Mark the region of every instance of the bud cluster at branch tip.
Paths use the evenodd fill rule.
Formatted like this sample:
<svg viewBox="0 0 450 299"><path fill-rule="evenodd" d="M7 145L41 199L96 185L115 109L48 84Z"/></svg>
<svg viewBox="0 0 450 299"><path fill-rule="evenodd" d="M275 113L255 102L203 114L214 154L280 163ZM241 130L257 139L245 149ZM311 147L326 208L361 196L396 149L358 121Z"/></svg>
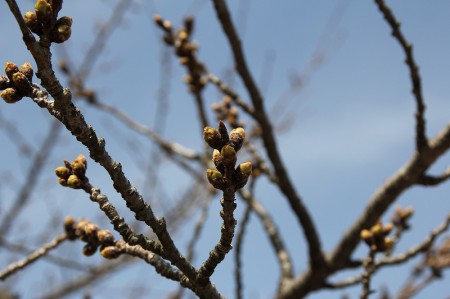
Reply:
<svg viewBox="0 0 450 299"><path fill-rule="evenodd" d="M232 105L232 98L229 96L224 96L220 102L213 103L212 109L216 114L217 120L221 121L225 121L233 128L244 128L244 122L239 119L239 113L238 108Z"/></svg>
<svg viewBox="0 0 450 299"><path fill-rule="evenodd" d="M91 256L96 253L99 248L100 250L100 254L107 259L113 259L120 256L121 252L115 245L116 241L112 233L108 230L99 229L99 226L85 219L83 219L76 221L74 217L65 217L64 223L64 227L66 234L70 240L80 240L86 243L83 249L83 254L87 256Z"/></svg>
<svg viewBox="0 0 450 299"><path fill-rule="evenodd" d="M83 187L88 181L86 177L87 161L84 155L81 154L71 163L67 161L64 161L65 166L61 166L55 169L55 173L58 178L58 182L60 185L74 189L79 189Z"/></svg>
<svg viewBox="0 0 450 299"><path fill-rule="evenodd" d="M369 229L364 229L360 232L360 236L363 241L370 247L371 251L376 252L387 252L391 250L395 242L390 238L386 236L391 232L393 228L393 224L390 223L383 225L380 221Z"/></svg>
<svg viewBox="0 0 450 299"><path fill-rule="evenodd" d="M223 190L228 186L233 186L235 191L245 186L252 172L252 166L251 162L242 163L235 168L237 159L237 153L241 148L245 139L245 132L243 128L235 128L229 134L223 122L219 122L218 130L211 127L204 127L203 137L209 146L214 149L212 157L216 170L208 169L206 173L208 180L213 187L217 189Z"/></svg>
<svg viewBox="0 0 450 299"><path fill-rule="evenodd" d="M62 0L37 0L34 7L34 12L30 11L26 12L24 16L24 20L29 29L35 34L42 38L44 36L48 37L50 42L61 43L67 41L71 35L72 18L65 16L57 18L59 10L61 9L62 4Z"/></svg>
<svg viewBox="0 0 450 299"><path fill-rule="evenodd" d="M30 96L32 91L32 85L31 85L33 74L34 73L30 63L26 62L20 68L15 64L11 62L6 62L5 67L5 72L6 76L0 76L0 90L4 90L0 95L6 103L15 103L22 99L25 96Z"/></svg>

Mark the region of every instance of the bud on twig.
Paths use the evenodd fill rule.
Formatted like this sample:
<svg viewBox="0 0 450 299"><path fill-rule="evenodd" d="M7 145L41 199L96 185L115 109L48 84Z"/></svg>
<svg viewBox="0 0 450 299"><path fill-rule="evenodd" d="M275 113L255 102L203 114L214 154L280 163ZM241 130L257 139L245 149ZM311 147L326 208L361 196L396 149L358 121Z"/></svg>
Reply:
<svg viewBox="0 0 450 299"><path fill-rule="evenodd" d="M222 189L226 186L226 182L223 176L220 172L216 170L208 169L207 172L207 178L210 183L214 188L218 189Z"/></svg>
<svg viewBox="0 0 450 299"><path fill-rule="evenodd" d="M235 164L237 160L237 156L236 151L233 147L229 145L226 145L222 147L221 152L225 166L229 166L234 167Z"/></svg>
<svg viewBox="0 0 450 299"><path fill-rule="evenodd" d="M55 169L55 174L56 174L58 178L66 179L67 180L71 174L71 170L66 167L62 166Z"/></svg>
<svg viewBox="0 0 450 299"><path fill-rule="evenodd" d="M6 103L15 103L22 99L22 95L13 88L8 88L4 90L0 95L3 98Z"/></svg>
<svg viewBox="0 0 450 299"><path fill-rule="evenodd" d="M237 189L243 188L246 184L252 172L252 163L250 162L244 162L246 163L241 163L236 169L234 174L234 178L235 184Z"/></svg>
<svg viewBox="0 0 450 299"><path fill-rule="evenodd" d="M121 253L121 251L115 246L107 246L102 249L101 249L100 253L104 258L109 259L115 259L119 257Z"/></svg>
<svg viewBox="0 0 450 299"><path fill-rule="evenodd" d="M74 189L80 189L82 185L82 181L75 175L70 175L68 179L67 180L67 186Z"/></svg>
<svg viewBox="0 0 450 299"><path fill-rule="evenodd" d="M31 88L31 84L26 75L20 72L17 72L13 74L13 83L17 90L24 92L29 91Z"/></svg>
<svg viewBox="0 0 450 299"><path fill-rule="evenodd" d="M239 127L240 128L233 129L230 133L229 138L230 136L230 143L234 148L237 151L239 151L242 146L245 139L245 132L243 128Z"/></svg>
<svg viewBox="0 0 450 299"><path fill-rule="evenodd" d="M19 70L18 66L11 62L6 62L5 67L5 73L8 78L12 81L13 79L13 74L19 72Z"/></svg>
<svg viewBox="0 0 450 299"><path fill-rule="evenodd" d="M221 172L223 174L225 171L225 167L223 163L223 158L219 151L216 149L214 149L213 154L213 159L212 159L214 164L215 164L217 170Z"/></svg>
<svg viewBox="0 0 450 299"><path fill-rule="evenodd" d="M215 129L211 127L206 127L204 128L203 137L204 139L208 144L211 148L220 150L224 143L222 142L221 135L218 130Z"/></svg>
<svg viewBox="0 0 450 299"><path fill-rule="evenodd" d="M47 1L43 0L37 0L37 1L35 4L35 10L38 20L44 23L48 22L49 21L51 16L52 16L52 8L50 4Z"/></svg>
<svg viewBox="0 0 450 299"><path fill-rule="evenodd" d="M31 64L29 62L25 62L20 68L20 73L24 74L29 81L30 82L32 82L33 72L33 70Z"/></svg>

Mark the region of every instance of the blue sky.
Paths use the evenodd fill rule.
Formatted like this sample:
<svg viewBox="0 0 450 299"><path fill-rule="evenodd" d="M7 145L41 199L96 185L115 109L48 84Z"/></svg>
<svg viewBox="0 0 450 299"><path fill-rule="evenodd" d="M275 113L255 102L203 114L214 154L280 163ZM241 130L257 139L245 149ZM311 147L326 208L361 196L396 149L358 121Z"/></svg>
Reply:
<svg viewBox="0 0 450 299"><path fill-rule="evenodd" d="M268 112L280 109L293 123L289 130L277 136L281 153L295 184L313 216L326 250L331 250L347 227L352 224L376 189L412 156L414 149L414 104L408 72L400 46L390 35L390 30L372 1L266 1L249 1L229 1L251 70L263 91ZM245 100L248 96L236 74L229 76L232 60L230 49L216 19L210 1L137 1L124 14L124 20L107 41L104 52L95 64L87 85L97 90L101 100L121 109L137 121L149 126L154 125L157 93L160 85L161 59L166 47L160 41L161 33L150 18L157 12L178 26L185 15L194 15L196 19L194 38L200 44L199 57L213 73L225 77ZM432 137L450 121L450 60L448 56L450 49L450 3L446 1L414 1L388 1L401 24L405 36L414 46L414 52L423 79L428 135ZM57 188L51 171L64 159L70 160L84 150L70 135L63 133L64 137L49 160L48 174L40 180L40 186L46 189L35 196L32 208L45 214L48 210L100 219L102 215L82 192ZM127 129L105 113L94 111L83 103L78 104L100 136L104 136L113 158L120 161L133 184L143 190L142 166L140 162L152 145L148 141ZM171 77L164 137L200 151L203 145L194 102L182 82L184 71L171 54ZM278 272L270 246L256 217L252 217L244 250L244 282L246 298L271 298ZM54 62L66 53L74 64L79 64L95 36L95 26L107 20L111 12L112 1L84 1L65 1L62 13L74 19L72 38L65 44L54 46ZM413 188L399 198L398 204L415 206L416 214L412 220L413 230L406 234L398 249L403 250L423 239L428 232L440 223L449 211L448 196L450 187L447 183L437 188ZM305 269L305 246L302 234L286 202L271 184L262 180L255 194L273 216L293 256L296 274ZM1 115L14 123L31 144L37 149L49 125L49 116L28 100L12 105L0 104ZM0 42L0 62L12 61L18 64L31 59L22 42L18 29L4 2L0 2L0 26L3 38ZM130 284L127 280L149 275L151 297L159 298L175 285L157 279L153 271L144 265L113 278L117 289ZM161 196L173 199L191 183L188 177L170 163L163 163ZM199 251L197 263L204 258L218 238L220 227L219 200L212 202L204 234L197 247ZM2 131L0 135L2 161L0 167L2 174L29 165L30 161L22 157ZM401 286L412 264L397 269L385 268L375 276L373 286L378 289L386 283L393 293ZM213 281L226 296L234 297L233 260L231 254L213 275ZM105 172L91 162L89 172L95 183L120 207L121 202L112 188ZM37 283L32 276L49 266L41 263L16 276L13 285L23 289ZM444 281L437 281L417 298L443 298L449 294ZM303 74L304 84L287 102L279 100L289 87L292 74ZM15 191L13 187L3 184L0 190L1 207L9 205ZM436 175L450 165L448 153L431 169ZM220 98L215 88L206 88L205 99L208 106ZM198 212L179 238L180 248L184 248ZM314 293L309 298L334 298L340 295L340 291L331 294L326 292ZM106 298L109 294L101 286L92 289L97 298ZM319 66L311 66L310 61L319 53L324 59ZM20 4L23 12L33 7L30 0ZM21 175L13 174L13 186L20 186ZM77 257L80 252L66 245L65 249ZM347 290L353 297L361 290L357 287ZM48 224L48 218L33 224L40 227ZM243 211L243 204L236 210L239 217ZM365 248L360 248L358 257L365 254ZM261 259L267 260L267 265L261 266ZM133 144L124 146L123 139ZM208 118L213 121L211 110Z"/></svg>

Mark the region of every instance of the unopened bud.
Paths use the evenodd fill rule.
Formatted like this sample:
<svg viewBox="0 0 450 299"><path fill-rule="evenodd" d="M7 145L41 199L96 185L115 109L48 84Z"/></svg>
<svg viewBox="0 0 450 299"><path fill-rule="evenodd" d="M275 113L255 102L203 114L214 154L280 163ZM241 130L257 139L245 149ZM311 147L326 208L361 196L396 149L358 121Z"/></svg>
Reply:
<svg viewBox="0 0 450 299"><path fill-rule="evenodd" d="M81 178L85 177L86 169L86 165L77 160L75 160L71 165L71 166L73 173L74 174L80 178Z"/></svg>
<svg viewBox="0 0 450 299"><path fill-rule="evenodd" d="M230 144L234 147L236 151L239 151L242 146L245 139L245 133L244 129L239 127L240 128L233 129L230 133L229 138L230 136Z"/></svg>
<svg viewBox="0 0 450 299"><path fill-rule="evenodd" d="M77 238L75 232L75 218L71 216L69 216L64 219L64 229L67 235L70 240L74 240Z"/></svg>
<svg viewBox="0 0 450 299"><path fill-rule="evenodd" d="M71 27L67 25L62 25L58 26L56 31L53 33L53 37L52 41L56 43L62 43L66 41L70 38L72 31L71 32Z"/></svg>
<svg viewBox="0 0 450 299"><path fill-rule="evenodd" d="M34 33L40 36L41 34L42 36L43 32L42 23L40 22L39 21L35 12L27 11L24 16L24 20L29 29Z"/></svg>
<svg viewBox="0 0 450 299"><path fill-rule="evenodd" d="M234 167L235 164L237 159L236 151L233 146L228 145L224 145L221 150L221 154L223 158L224 163L226 166L230 166Z"/></svg>
<svg viewBox="0 0 450 299"><path fill-rule="evenodd" d="M81 188L82 184L82 181L75 175L70 175L68 179L67 180L67 186L74 189L78 189Z"/></svg>
<svg viewBox="0 0 450 299"><path fill-rule="evenodd" d="M252 172L252 163L250 162L244 162L239 165L236 169L234 175L234 182L236 186L236 190L237 189L243 188L246 184Z"/></svg>
<svg viewBox="0 0 450 299"><path fill-rule="evenodd" d="M67 16L64 16L62 17L57 20L55 25L58 27L61 25L65 25L71 27L73 22L72 18Z"/></svg>
<svg viewBox="0 0 450 299"><path fill-rule="evenodd" d="M213 154L213 162L216 167L216 169L222 173L224 173L225 169L225 167L223 163L223 158L220 153L217 149L214 149Z"/></svg>
<svg viewBox="0 0 450 299"><path fill-rule="evenodd" d="M18 66L11 62L6 62L5 67L5 73L10 80L12 81L13 79L13 74L19 72L19 70Z"/></svg>
<svg viewBox="0 0 450 299"><path fill-rule="evenodd" d="M6 103L15 103L22 99L22 96L16 89L12 88L8 88L4 90L0 95L3 98Z"/></svg>
<svg viewBox="0 0 450 299"><path fill-rule="evenodd" d="M52 8L50 4L47 1L43 0L37 0L37 1L35 4L35 10L38 20L42 22L47 22L52 14Z"/></svg>
<svg viewBox="0 0 450 299"><path fill-rule="evenodd" d="M17 90L25 92L30 90L31 89L31 85L26 75L20 72L17 72L13 74L13 83Z"/></svg>
<svg viewBox="0 0 450 299"><path fill-rule="evenodd" d="M60 178L64 179L68 179L71 174L71 170L66 167L62 166L55 169L55 174Z"/></svg>
<svg viewBox="0 0 450 299"><path fill-rule="evenodd" d="M25 62L20 68L20 73L24 74L29 81L30 82L32 81L33 73L33 69L30 63L29 62Z"/></svg>
<svg viewBox="0 0 450 299"><path fill-rule="evenodd" d="M204 128L203 137L204 139L208 144L211 148L220 150L221 148L224 144L221 139L221 135L220 135L219 131L211 127L206 127Z"/></svg>
<svg viewBox="0 0 450 299"><path fill-rule="evenodd" d="M113 244L115 241L115 239L112 233L108 230L99 230L97 233L97 237L100 243L104 245Z"/></svg>
<svg viewBox="0 0 450 299"><path fill-rule="evenodd" d="M216 170L208 169L207 172L207 178L210 183L214 188L218 189L222 189L226 186L226 182L224 178L220 172Z"/></svg>
<svg viewBox="0 0 450 299"><path fill-rule="evenodd" d="M102 249L101 249L100 253L104 258L109 259L115 259L119 257L121 253L121 252L117 247L113 246L107 246Z"/></svg>
<svg viewBox="0 0 450 299"><path fill-rule="evenodd" d="M222 121L219 121L218 130L221 136L221 137L223 144L228 144L229 142L229 137L228 132L225 125Z"/></svg>
<svg viewBox="0 0 450 299"><path fill-rule="evenodd" d="M371 241L373 236L372 232L366 229L363 229L360 233L360 238L366 242L367 243Z"/></svg>
<svg viewBox="0 0 450 299"><path fill-rule="evenodd" d="M90 243L86 244L83 248L83 251L82 251L84 255L88 256L92 256L97 250L98 246L94 245Z"/></svg>

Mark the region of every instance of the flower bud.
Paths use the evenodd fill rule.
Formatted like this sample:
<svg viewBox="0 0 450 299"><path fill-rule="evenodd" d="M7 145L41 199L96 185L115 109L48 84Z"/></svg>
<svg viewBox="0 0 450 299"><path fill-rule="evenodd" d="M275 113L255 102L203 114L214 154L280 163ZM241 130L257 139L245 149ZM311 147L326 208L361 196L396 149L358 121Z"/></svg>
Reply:
<svg viewBox="0 0 450 299"><path fill-rule="evenodd" d="M10 80L12 81L13 79L13 74L19 72L19 70L18 66L11 62L6 62L5 67L5 73Z"/></svg>
<svg viewBox="0 0 450 299"><path fill-rule="evenodd" d="M393 228L393 224L389 223L387 224L386 224L382 226L383 230L383 235L385 236L389 234L392 230Z"/></svg>
<svg viewBox="0 0 450 299"><path fill-rule="evenodd" d="M216 167L216 169L222 173L226 172L225 171L225 167L223 163L223 158L220 153L217 149L214 149L213 153L213 157L212 159Z"/></svg>
<svg viewBox="0 0 450 299"><path fill-rule="evenodd" d="M369 245L371 244L373 236L372 232L366 229L363 229L360 233L360 238L363 240Z"/></svg>
<svg viewBox="0 0 450 299"><path fill-rule="evenodd" d="M383 228L381 223L379 223L375 224L375 225L371 227L371 231L375 237L379 237L383 235Z"/></svg>
<svg viewBox="0 0 450 299"><path fill-rule="evenodd" d="M97 238L97 233L100 229L97 224L91 223L87 223L84 228L84 233L85 231L86 237L90 240L96 240Z"/></svg>
<svg viewBox="0 0 450 299"><path fill-rule="evenodd" d="M234 182L236 186L236 190L237 189L243 188L246 184L252 172L252 163L250 162L244 162L246 163L241 163L236 169L234 175Z"/></svg>
<svg viewBox="0 0 450 299"><path fill-rule="evenodd" d="M75 240L77 237L75 231L75 218L71 216L69 216L64 219L64 229L67 235L70 240Z"/></svg>
<svg viewBox="0 0 450 299"><path fill-rule="evenodd" d="M381 247L384 247L379 249L382 251L389 251L393 248L394 244L394 241L390 238L384 238L383 242L383 246Z"/></svg>
<svg viewBox="0 0 450 299"><path fill-rule="evenodd" d="M245 132L243 128L239 127L240 128L233 129L230 133L229 138L230 136L230 144L234 147L236 151L239 151L245 139Z"/></svg>
<svg viewBox="0 0 450 299"><path fill-rule="evenodd" d="M66 167L62 166L55 169L55 173L59 179L60 178L67 180L71 174L71 170Z"/></svg>
<svg viewBox="0 0 450 299"><path fill-rule="evenodd" d="M0 76L0 90L3 90L9 87L9 86L10 81L7 76Z"/></svg>
<svg viewBox="0 0 450 299"><path fill-rule="evenodd" d="M97 233L97 237L100 243L104 245L114 244L115 240L115 239L112 233L108 230L99 230Z"/></svg>
<svg viewBox="0 0 450 299"><path fill-rule="evenodd" d="M22 96L16 89L12 88L8 88L4 90L0 95L4 100L7 103L15 103L22 99Z"/></svg>
<svg viewBox="0 0 450 299"><path fill-rule="evenodd" d="M71 34L71 27L67 25L61 25L57 27L56 31L53 32L53 37L52 41L56 43L62 43L66 41L70 38Z"/></svg>
<svg viewBox="0 0 450 299"><path fill-rule="evenodd" d="M221 148L224 144L221 139L221 135L220 135L219 131L211 127L206 127L204 128L203 137L204 139L208 144L211 148L220 150Z"/></svg>
<svg viewBox="0 0 450 299"><path fill-rule="evenodd" d="M24 74L29 81L30 82L32 82L33 72L33 70L31 64L29 62L25 62L20 68L20 73Z"/></svg>
<svg viewBox="0 0 450 299"><path fill-rule="evenodd" d="M31 89L31 85L26 75L20 72L17 72L13 74L13 83L17 90L26 92L27 91Z"/></svg>
<svg viewBox="0 0 450 299"><path fill-rule="evenodd" d="M237 159L236 151L233 147L229 145L224 145L221 150L221 154L223 158L223 161L226 166L229 166L234 167L235 164Z"/></svg>
<svg viewBox="0 0 450 299"><path fill-rule="evenodd" d="M75 160L71 165L72 170L73 174L81 178L85 177L86 169L86 165L77 160Z"/></svg>
<svg viewBox="0 0 450 299"><path fill-rule="evenodd" d="M115 259L119 257L121 253L121 252L117 247L113 246L107 246L102 249L101 249L100 253L104 258L109 259Z"/></svg>
<svg viewBox="0 0 450 299"><path fill-rule="evenodd" d="M207 178L210 183L214 188L218 189L222 189L226 186L226 182L224 178L220 172L216 170L208 169L207 172Z"/></svg>
<svg viewBox="0 0 450 299"><path fill-rule="evenodd" d="M58 183L62 186L67 187L67 179L62 178L58 178Z"/></svg>
<svg viewBox="0 0 450 299"><path fill-rule="evenodd" d="M83 254L87 256L92 256L97 250L98 246L95 245L90 243L87 243L83 248Z"/></svg>
<svg viewBox="0 0 450 299"><path fill-rule="evenodd" d="M78 161L86 166L87 169L87 161L86 157L82 154L79 154L75 159L74 161Z"/></svg>
<svg viewBox="0 0 450 299"><path fill-rule="evenodd" d="M24 20L29 29L34 33L40 36L41 34L42 36L43 32L42 23L40 22L39 21L35 12L27 11L24 16Z"/></svg>
<svg viewBox="0 0 450 299"><path fill-rule="evenodd" d="M47 22L49 21L52 14L52 8L50 4L47 1L43 0L37 0L37 2L35 4L35 10L38 20L42 22Z"/></svg>
<svg viewBox="0 0 450 299"><path fill-rule="evenodd" d="M67 16L62 16L64 17L59 18L56 22L55 26L58 27L61 25L65 25L71 27L73 22L73 20L72 18Z"/></svg>
<svg viewBox="0 0 450 299"><path fill-rule="evenodd" d="M67 180L67 186L74 189L78 189L81 188L82 184L82 181L75 175L70 175L68 179Z"/></svg>

